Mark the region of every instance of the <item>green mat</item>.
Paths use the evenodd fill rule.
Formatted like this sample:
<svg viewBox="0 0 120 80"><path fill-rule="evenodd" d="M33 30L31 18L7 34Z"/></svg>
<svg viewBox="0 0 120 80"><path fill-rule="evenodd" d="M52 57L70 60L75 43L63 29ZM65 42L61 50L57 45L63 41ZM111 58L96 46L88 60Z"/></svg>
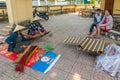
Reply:
<svg viewBox="0 0 120 80"><path fill-rule="evenodd" d="M53 46L49 45L45 45L45 47L44 48L48 50L52 50L50 51L54 50Z"/></svg>

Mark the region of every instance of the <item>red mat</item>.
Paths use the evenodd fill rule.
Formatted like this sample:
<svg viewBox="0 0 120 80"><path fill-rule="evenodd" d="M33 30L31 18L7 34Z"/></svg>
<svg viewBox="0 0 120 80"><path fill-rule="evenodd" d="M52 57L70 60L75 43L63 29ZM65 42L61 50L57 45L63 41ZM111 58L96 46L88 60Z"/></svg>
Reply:
<svg viewBox="0 0 120 80"><path fill-rule="evenodd" d="M0 46L0 55L4 57L13 61L14 61L20 56L18 54L11 52L6 51L8 50L8 45L7 44L3 44L1 45ZM26 64L26 66L31 67L44 55L45 51L46 50L42 48L38 48L33 54Z"/></svg>
<svg viewBox="0 0 120 80"><path fill-rule="evenodd" d="M0 55L14 61L15 60L19 57L19 55L15 53L11 52L8 52L8 45L7 44L4 44L0 45Z"/></svg>

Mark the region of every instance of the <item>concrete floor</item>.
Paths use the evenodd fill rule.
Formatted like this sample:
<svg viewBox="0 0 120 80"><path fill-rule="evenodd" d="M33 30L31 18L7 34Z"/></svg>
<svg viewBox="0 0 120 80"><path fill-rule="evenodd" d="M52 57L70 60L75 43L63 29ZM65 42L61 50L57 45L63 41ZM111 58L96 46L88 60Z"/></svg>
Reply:
<svg viewBox="0 0 120 80"><path fill-rule="evenodd" d="M88 55L88 53L87 52L83 52L76 49L76 46L71 45L67 45L63 44L63 39L64 41L65 36L70 35L75 35L83 37L87 36L89 28L93 20L92 18L83 18L75 14L63 14L65 15L50 16L50 20L46 21L41 21L42 25L48 30L50 30L53 35L50 38L48 35L42 38L37 38L39 39L34 40L32 44L35 45L35 44L40 46L43 47L47 44L48 44L52 45L55 49L54 51L59 54L61 54L61 58L58 61L48 73L44 74L38 72L26 67L25 72L26 73L20 74L14 71L15 65L9 60L5 58L0 56L0 80L120 80L120 79L114 78L104 73L100 73L96 70L95 63L96 57L94 56Z"/></svg>

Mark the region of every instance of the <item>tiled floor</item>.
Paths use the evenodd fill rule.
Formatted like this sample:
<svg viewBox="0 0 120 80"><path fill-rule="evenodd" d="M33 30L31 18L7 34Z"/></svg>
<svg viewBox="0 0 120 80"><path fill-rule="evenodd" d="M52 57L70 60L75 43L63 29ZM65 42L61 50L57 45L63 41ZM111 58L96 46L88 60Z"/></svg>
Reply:
<svg viewBox="0 0 120 80"><path fill-rule="evenodd" d="M52 37L51 37L48 35L42 38L34 40L32 44L37 45L39 44L42 48L43 47L47 44L48 44L52 45L55 49L54 51L59 54L61 54L61 58L58 61L48 73L44 74L41 73L33 70L29 68L25 68L25 73L21 74L18 73L14 71L14 68L15 66L12 62L5 58L0 56L0 80L120 80L112 77L106 74L98 72L95 67L95 63L96 57L88 54L87 52L83 52L76 49L76 46L72 45L67 45L63 44L63 39L68 35L74 35L83 36L81 37L87 36L88 31L91 23L92 23L93 19L91 18L83 18L75 14L63 14L65 15L50 16L50 20L46 21L41 21L42 24L46 29L51 31L52 35Z"/></svg>

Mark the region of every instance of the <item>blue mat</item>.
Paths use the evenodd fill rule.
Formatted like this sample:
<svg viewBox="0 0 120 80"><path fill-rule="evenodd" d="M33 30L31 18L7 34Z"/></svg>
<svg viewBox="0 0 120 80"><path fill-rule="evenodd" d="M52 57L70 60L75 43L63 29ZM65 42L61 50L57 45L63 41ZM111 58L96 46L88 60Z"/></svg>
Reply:
<svg viewBox="0 0 120 80"><path fill-rule="evenodd" d="M45 53L45 55L32 66L32 69L36 70L40 72L44 73L48 72L57 61L60 57L62 55L59 55L51 51L49 51Z"/></svg>

